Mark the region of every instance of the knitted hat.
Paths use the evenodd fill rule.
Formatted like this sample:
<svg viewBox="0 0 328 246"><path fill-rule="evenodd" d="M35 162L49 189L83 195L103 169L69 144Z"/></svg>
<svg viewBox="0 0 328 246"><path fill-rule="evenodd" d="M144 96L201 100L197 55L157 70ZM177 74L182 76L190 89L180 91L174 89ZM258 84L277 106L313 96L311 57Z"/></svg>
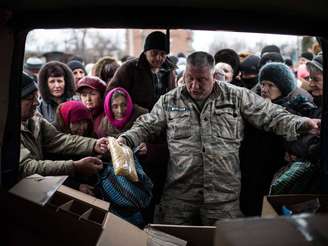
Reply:
<svg viewBox="0 0 328 246"><path fill-rule="evenodd" d="M267 64L263 66L259 73L259 82L265 81L269 81L275 84L279 89L284 97L286 96L296 88L296 82L294 74L291 71L288 67L288 66L282 63L277 62L273 62Z"/></svg>
<svg viewBox="0 0 328 246"><path fill-rule="evenodd" d="M263 48L261 51L261 57L267 53L279 53L280 55L280 48L278 46L274 45L268 45L264 47Z"/></svg>
<svg viewBox="0 0 328 246"><path fill-rule="evenodd" d="M258 66L260 59L261 58L255 55L249 55L240 65L240 71L243 72L251 74L257 74L258 72Z"/></svg>
<svg viewBox="0 0 328 246"><path fill-rule="evenodd" d="M103 95L105 93L106 87L106 83L102 80L99 78L95 76L86 76L84 77L78 81L77 87L76 91L80 93L81 92L83 88L87 87L98 91Z"/></svg>
<svg viewBox="0 0 328 246"><path fill-rule="evenodd" d="M165 34L159 31L154 31L147 36L144 45L144 51L150 50L153 49L164 51L168 54L169 52L166 36Z"/></svg>
<svg viewBox="0 0 328 246"><path fill-rule="evenodd" d="M306 63L306 65L309 69L312 65L313 66L320 70L321 71L323 71L323 59L322 54L315 56L312 61Z"/></svg>
<svg viewBox="0 0 328 246"><path fill-rule="evenodd" d="M217 52L214 57L215 61L215 64L221 62L229 64L233 69L233 77L235 77L239 74L239 70L240 62L239 56L234 50L230 49L222 49Z"/></svg>
<svg viewBox="0 0 328 246"><path fill-rule="evenodd" d="M26 74L27 73L22 73L21 91L21 98L25 98L26 97L33 93L33 92L38 90L37 84L36 83L34 79Z"/></svg>
<svg viewBox="0 0 328 246"><path fill-rule="evenodd" d="M272 62L279 62L283 63L284 61L284 60L280 53L272 52L274 53L267 53L262 56L259 62L259 69L265 65L266 64Z"/></svg>
<svg viewBox="0 0 328 246"><path fill-rule="evenodd" d="M313 59L313 53L309 52L304 52L301 54L301 58L302 57L310 61Z"/></svg>
<svg viewBox="0 0 328 246"><path fill-rule="evenodd" d="M87 73L84 66L80 61L76 60L73 60L67 63L68 67L72 70L72 72L76 69L82 69L86 75Z"/></svg>

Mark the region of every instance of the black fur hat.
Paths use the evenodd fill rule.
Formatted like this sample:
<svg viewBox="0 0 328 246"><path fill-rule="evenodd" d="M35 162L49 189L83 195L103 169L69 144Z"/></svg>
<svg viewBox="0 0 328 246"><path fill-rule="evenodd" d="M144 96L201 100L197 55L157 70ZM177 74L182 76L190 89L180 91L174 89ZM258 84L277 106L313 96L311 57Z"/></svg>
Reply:
<svg viewBox="0 0 328 246"><path fill-rule="evenodd" d="M279 89L284 97L286 96L296 88L296 80L294 75L291 71L288 66L282 63L277 62L273 62L267 64L263 66L259 73L259 83L261 83L261 81L269 81L275 84Z"/></svg>

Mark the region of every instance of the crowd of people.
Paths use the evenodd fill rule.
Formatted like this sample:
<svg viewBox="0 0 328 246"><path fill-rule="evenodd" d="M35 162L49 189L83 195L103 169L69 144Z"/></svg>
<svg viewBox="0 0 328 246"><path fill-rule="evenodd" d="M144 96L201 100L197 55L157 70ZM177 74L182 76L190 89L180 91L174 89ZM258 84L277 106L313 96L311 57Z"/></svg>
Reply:
<svg viewBox="0 0 328 246"><path fill-rule="evenodd" d="M36 173L42 175L68 175L67 185L93 196L111 201L111 197L104 197L99 190L111 189L111 185L99 188L99 180L111 159L107 147L109 136L116 138L119 144L129 146L135 153L141 178L138 184L130 184L130 192L147 191L147 202L138 201L137 194L131 194L134 206L128 208L118 205L114 209L118 215L141 227L148 222L191 225L211 225L221 219L260 215L263 196L267 194L308 193L318 193L320 125L323 89L323 61L321 53L304 52L300 57L297 66L293 66L290 59L284 59L276 45L270 45L263 48L259 56L247 52L238 54L232 49L219 50L214 56L199 50L188 55L169 56L169 49L165 34L157 30L146 37L143 52L136 58L130 57L123 63L112 57L103 57L90 68L86 68L80 60L73 60L65 64L58 61L50 61L40 67L40 60L33 58L24 67L21 94L21 146L19 171L21 178ZM112 180L113 191L119 181ZM138 212L138 220L134 219Z"/></svg>

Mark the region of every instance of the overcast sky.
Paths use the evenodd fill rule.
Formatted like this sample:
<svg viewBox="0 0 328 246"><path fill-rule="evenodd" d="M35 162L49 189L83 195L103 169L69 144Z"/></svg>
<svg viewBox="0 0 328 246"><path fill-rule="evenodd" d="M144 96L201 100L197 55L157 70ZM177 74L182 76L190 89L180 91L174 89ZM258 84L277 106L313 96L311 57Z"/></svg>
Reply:
<svg viewBox="0 0 328 246"><path fill-rule="evenodd" d="M208 51L208 48L215 38L221 38L231 42L241 40L249 44L250 48L251 47L255 46L256 42L262 41L269 44L275 44L279 46L284 43L289 43L295 45L297 41L297 36L284 35L270 34L260 34L240 32L231 32L215 31L217 32L209 31L194 31L194 39L193 46L195 50L199 50Z"/></svg>
<svg viewBox="0 0 328 246"><path fill-rule="evenodd" d="M255 46L256 42L262 41L266 43L279 45L283 43L289 43L292 45L296 45L297 36L282 35L262 34L235 32L209 31L194 31L194 35L193 48L196 50L208 51L209 45L216 39L224 39L228 42L233 42L239 40L246 42L251 47ZM29 35L26 50L31 51L35 51L39 47L46 47L47 43L54 42L58 43L59 50L64 50L65 44L64 40L67 39L68 33L67 29L58 29L48 30L38 29L32 31L33 35L33 40L29 39ZM94 30L101 30L101 32L112 36L117 39L124 40L125 38L124 34L126 30L122 29L91 29ZM123 42L121 42L124 47Z"/></svg>

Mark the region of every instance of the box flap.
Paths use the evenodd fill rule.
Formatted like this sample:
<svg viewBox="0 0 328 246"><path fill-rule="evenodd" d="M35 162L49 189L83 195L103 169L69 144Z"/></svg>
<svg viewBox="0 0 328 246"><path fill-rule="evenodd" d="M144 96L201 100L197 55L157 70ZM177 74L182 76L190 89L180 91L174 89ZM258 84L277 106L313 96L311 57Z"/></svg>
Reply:
<svg viewBox="0 0 328 246"><path fill-rule="evenodd" d="M64 185L61 185L58 189L57 191L61 193L65 194L71 197L86 203L98 208L108 211L111 204L103 200L97 199L97 198L79 191L71 188Z"/></svg>
<svg viewBox="0 0 328 246"><path fill-rule="evenodd" d="M150 224L149 227L166 233L174 236L178 238L182 239L186 241L188 246L212 246L214 241L215 231L216 227L214 226L194 226L174 225L154 224Z"/></svg>
<svg viewBox="0 0 328 246"><path fill-rule="evenodd" d="M306 237L306 233L310 232L310 234L315 235L311 231L309 227L305 227L299 222L300 218L302 224L309 225L307 217L303 218L291 216L289 217L265 218L251 218L217 222L217 226L215 238L215 245L222 246L247 246L251 245L256 246L260 246L264 245L269 246L307 246L311 245L310 240ZM302 225L302 228L299 226Z"/></svg>
<svg viewBox="0 0 328 246"><path fill-rule="evenodd" d="M261 216L264 217L274 217L278 216L278 214L275 210L270 203L267 198L267 196L264 196L263 198L262 211Z"/></svg>
<svg viewBox="0 0 328 246"><path fill-rule="evenodd" d="M144 231L126 221L111 213L108 213L104 227L103 233L102 233L98 242L97 246L125 246L129 245L138 246L147 246L148 236Z"/></svg>
<svg viewBox="0 0 328 246"><path fill-rule="evenodd" d="M187 245L187 241L183 240L171 235L161 231L154 229L149 226L144 229L144 230L148 235L149 237L148 246L168 246L166 245L175 246L185 246Z"/></svg>
<svg viewBox="0 0 328 246"><path fill-rule="evenodd" d="M44 206L60 186L61 186L68 176L46 176L44 177L38 174L34 174L25 178L21 180L13 187L8 191L11 193L25 199L38 204Z"/></svg>

